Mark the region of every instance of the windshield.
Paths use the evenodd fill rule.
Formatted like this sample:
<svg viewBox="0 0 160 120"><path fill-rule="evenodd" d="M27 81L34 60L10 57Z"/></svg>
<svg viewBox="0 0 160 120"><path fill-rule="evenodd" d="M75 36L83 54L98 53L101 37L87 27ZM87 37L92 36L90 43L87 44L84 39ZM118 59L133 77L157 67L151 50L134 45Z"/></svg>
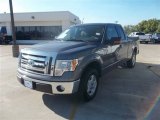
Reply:
<svg viewBox="0 0 160 120"><path fill-rule="evenodd" d="M105 27L104 25L84 25L80 26L75 26L70 28L66 30L57 37L56 39L66 41L85 41L89 42L94 41L101 41L102 39Z"/></svg>
<svg viewBox="0 0 160 120"><path fill-rule="evenodd" d="M136 35L146 35L143 33L136 33Z"/></svg>
<svg viewBox="0 0 160 120"><path fill-rule="evenodd" d="M160 37L160 33L157 33L157 36Z"/></svg>

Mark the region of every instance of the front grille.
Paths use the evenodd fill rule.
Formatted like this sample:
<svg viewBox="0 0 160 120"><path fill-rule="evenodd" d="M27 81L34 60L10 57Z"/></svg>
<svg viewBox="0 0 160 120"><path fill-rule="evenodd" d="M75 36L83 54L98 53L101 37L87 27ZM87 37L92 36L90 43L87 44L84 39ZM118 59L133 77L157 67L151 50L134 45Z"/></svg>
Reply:
<svg viewBox="0 0 160 120"><path fill-rule="evenodd" d="M22 69L28 72L39 74L50 74L50 66L52 59L51 57L42 56L36 55L34 55L23 53L21 55L20 65L21 69Z"/></svg>

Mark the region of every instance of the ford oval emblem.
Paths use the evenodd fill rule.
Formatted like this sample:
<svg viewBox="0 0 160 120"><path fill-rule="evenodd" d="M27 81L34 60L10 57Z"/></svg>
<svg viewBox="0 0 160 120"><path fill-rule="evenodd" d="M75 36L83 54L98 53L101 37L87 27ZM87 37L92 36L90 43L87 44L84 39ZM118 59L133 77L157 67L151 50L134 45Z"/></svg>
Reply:
<svg viewBox="0 0 160 120"><path fill-rule="evenodd" d="M28 61L28 65L31 66L33 66L34 65L34 61L30 59Z"/></svg>

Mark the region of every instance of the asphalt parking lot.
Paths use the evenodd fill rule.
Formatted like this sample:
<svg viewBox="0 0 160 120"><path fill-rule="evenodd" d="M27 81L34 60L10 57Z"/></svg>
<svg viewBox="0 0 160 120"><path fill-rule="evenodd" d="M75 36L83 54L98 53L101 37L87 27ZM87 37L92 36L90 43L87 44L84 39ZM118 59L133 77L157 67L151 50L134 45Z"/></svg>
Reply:
<svg viewBox="0 0 160 120"><path fill-rule="evenodd" d="M73 120L118 120L160 120L160 81L160 44L140 44L140 53L137 57L137 63L135 69L119 68L114 70L107 74L101 78L100 83L99 89L97 95L95 99L87 103L82 102L75 99L75 96L71 95L51 95L31 90L22 86L17 80L16 78L17 62L18 58L13 58L11 52L11 46L0 46L0 120L64 120L68 119ZM20 46L20 48L27 47L25 46Z"/></svg>

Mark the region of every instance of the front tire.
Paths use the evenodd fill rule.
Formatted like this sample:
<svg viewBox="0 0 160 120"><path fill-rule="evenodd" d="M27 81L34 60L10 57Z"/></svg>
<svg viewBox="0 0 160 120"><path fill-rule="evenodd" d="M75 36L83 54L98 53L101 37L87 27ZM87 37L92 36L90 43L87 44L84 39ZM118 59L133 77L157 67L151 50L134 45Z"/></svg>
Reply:
<svg viewBox="0 0 160 120"><path fill-rule="evenodd" d="M79 88L79 94L83 97L85 101L89 101L93 99L95 96L96 95L99 83L99 75L97 70L93 68L88 68L90 69L86 69L85 73L83 74L81 78L81 82Z"/></svg>
<svg viewBox="0 0 160 120"><path fill-rule="evenodd" d="M130 68L134 68L134 67L136 63L136 52L134 51L130 60L128 61L127 62L127 67Z"/></svg>

